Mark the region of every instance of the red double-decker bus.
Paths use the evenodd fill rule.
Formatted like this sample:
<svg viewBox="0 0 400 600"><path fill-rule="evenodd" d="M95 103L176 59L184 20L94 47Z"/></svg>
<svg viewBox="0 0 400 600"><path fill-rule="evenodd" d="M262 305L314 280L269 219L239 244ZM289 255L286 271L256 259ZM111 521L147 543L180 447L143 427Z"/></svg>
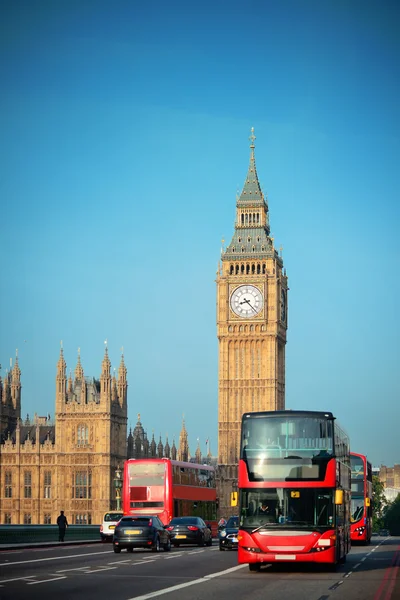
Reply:
<svg viewBox="0 0 400 600"><path fill-rule="evenodd" d="M366 544L370 543L372 532L372 466L365 455L350 452L351 470L351 502L350 521L351 541Z"/></svg>
<svg viewBox="0 0 400 600"><path fill-rule="evenodd" d="M240 455L238 477L240 518L238 556L239 563L248 563L251 571L258 571L262 564L280 562L303 562L326 563L335 568L339 562L344 562L350 547L350 454L348 437L331 412L296 411L291 410L253 413L245 413L242 418Z"/></svg>
<svg viewBox="0 0 400 600"><path fill-rule="evenodd" d="M122 507L125 515L158 515L164 524L168 524L173 517L184 516L199 516L212 525L214 534L216 530L216 491L215 470L213 466L177 461L166 458L149 458L147 459L130 459L124 462L124 473L122 493Z"/></svg>

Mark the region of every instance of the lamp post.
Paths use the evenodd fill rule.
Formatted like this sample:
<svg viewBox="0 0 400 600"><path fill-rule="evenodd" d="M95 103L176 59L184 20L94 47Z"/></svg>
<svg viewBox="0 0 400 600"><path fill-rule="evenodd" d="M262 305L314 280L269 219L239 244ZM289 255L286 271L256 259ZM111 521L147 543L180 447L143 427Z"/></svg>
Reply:
<svg viewBox="0 0 400 600"><path fill-rule="evenodd" d="M117 510L121 510L121 496L122 480L121 476L122 474L119 464L115 470L114 484L116 497L117 509Z"/></svg>

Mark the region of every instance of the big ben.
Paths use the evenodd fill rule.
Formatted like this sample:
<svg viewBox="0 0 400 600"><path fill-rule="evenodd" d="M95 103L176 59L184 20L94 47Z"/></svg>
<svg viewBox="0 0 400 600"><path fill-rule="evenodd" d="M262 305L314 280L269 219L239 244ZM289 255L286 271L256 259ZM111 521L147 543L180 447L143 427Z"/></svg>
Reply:
<svg viewBox="0 0 400 600"><path fill-rule="evenodd" d="M237 465L240 446L240 426L243 413L249 411L281 410L285 408L285 347L286 343L288 283L281 256L274 247L274 240L270 232L268 201L261 189L257 174L255 159L255 136L252 128L250 139L250 160L247 174L241 194L237 196L235 229L230 243L222 253L221 261L217 276L217 334L219 342L218 443L218 465Z"/></svg>

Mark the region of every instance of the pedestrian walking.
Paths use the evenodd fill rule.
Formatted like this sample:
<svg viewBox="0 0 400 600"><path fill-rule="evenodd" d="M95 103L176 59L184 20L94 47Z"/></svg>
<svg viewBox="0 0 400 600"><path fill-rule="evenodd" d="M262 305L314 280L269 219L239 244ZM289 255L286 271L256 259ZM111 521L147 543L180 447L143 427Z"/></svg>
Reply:
<svg viewBox="0 0 400 600"><path fill-rule="evenodd" d="M64 542L65 533L68 526L68 522L66 516L64 515L64 511L60 511L60 514L57 519L57 524L59 528L59 540L60 542Z"/></svg>

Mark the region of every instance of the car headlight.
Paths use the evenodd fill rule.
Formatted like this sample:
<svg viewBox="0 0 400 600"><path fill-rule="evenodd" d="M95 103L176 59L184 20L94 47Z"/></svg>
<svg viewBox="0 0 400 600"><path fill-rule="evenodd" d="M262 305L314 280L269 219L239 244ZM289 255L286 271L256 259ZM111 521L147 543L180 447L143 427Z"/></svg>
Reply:
<svg viewBox="0 0 400 600"><path fill-rule="evenodd" d="M225 530L223 530L220 532L220 536L222 537L225 537L227 534Z"/></svg>

